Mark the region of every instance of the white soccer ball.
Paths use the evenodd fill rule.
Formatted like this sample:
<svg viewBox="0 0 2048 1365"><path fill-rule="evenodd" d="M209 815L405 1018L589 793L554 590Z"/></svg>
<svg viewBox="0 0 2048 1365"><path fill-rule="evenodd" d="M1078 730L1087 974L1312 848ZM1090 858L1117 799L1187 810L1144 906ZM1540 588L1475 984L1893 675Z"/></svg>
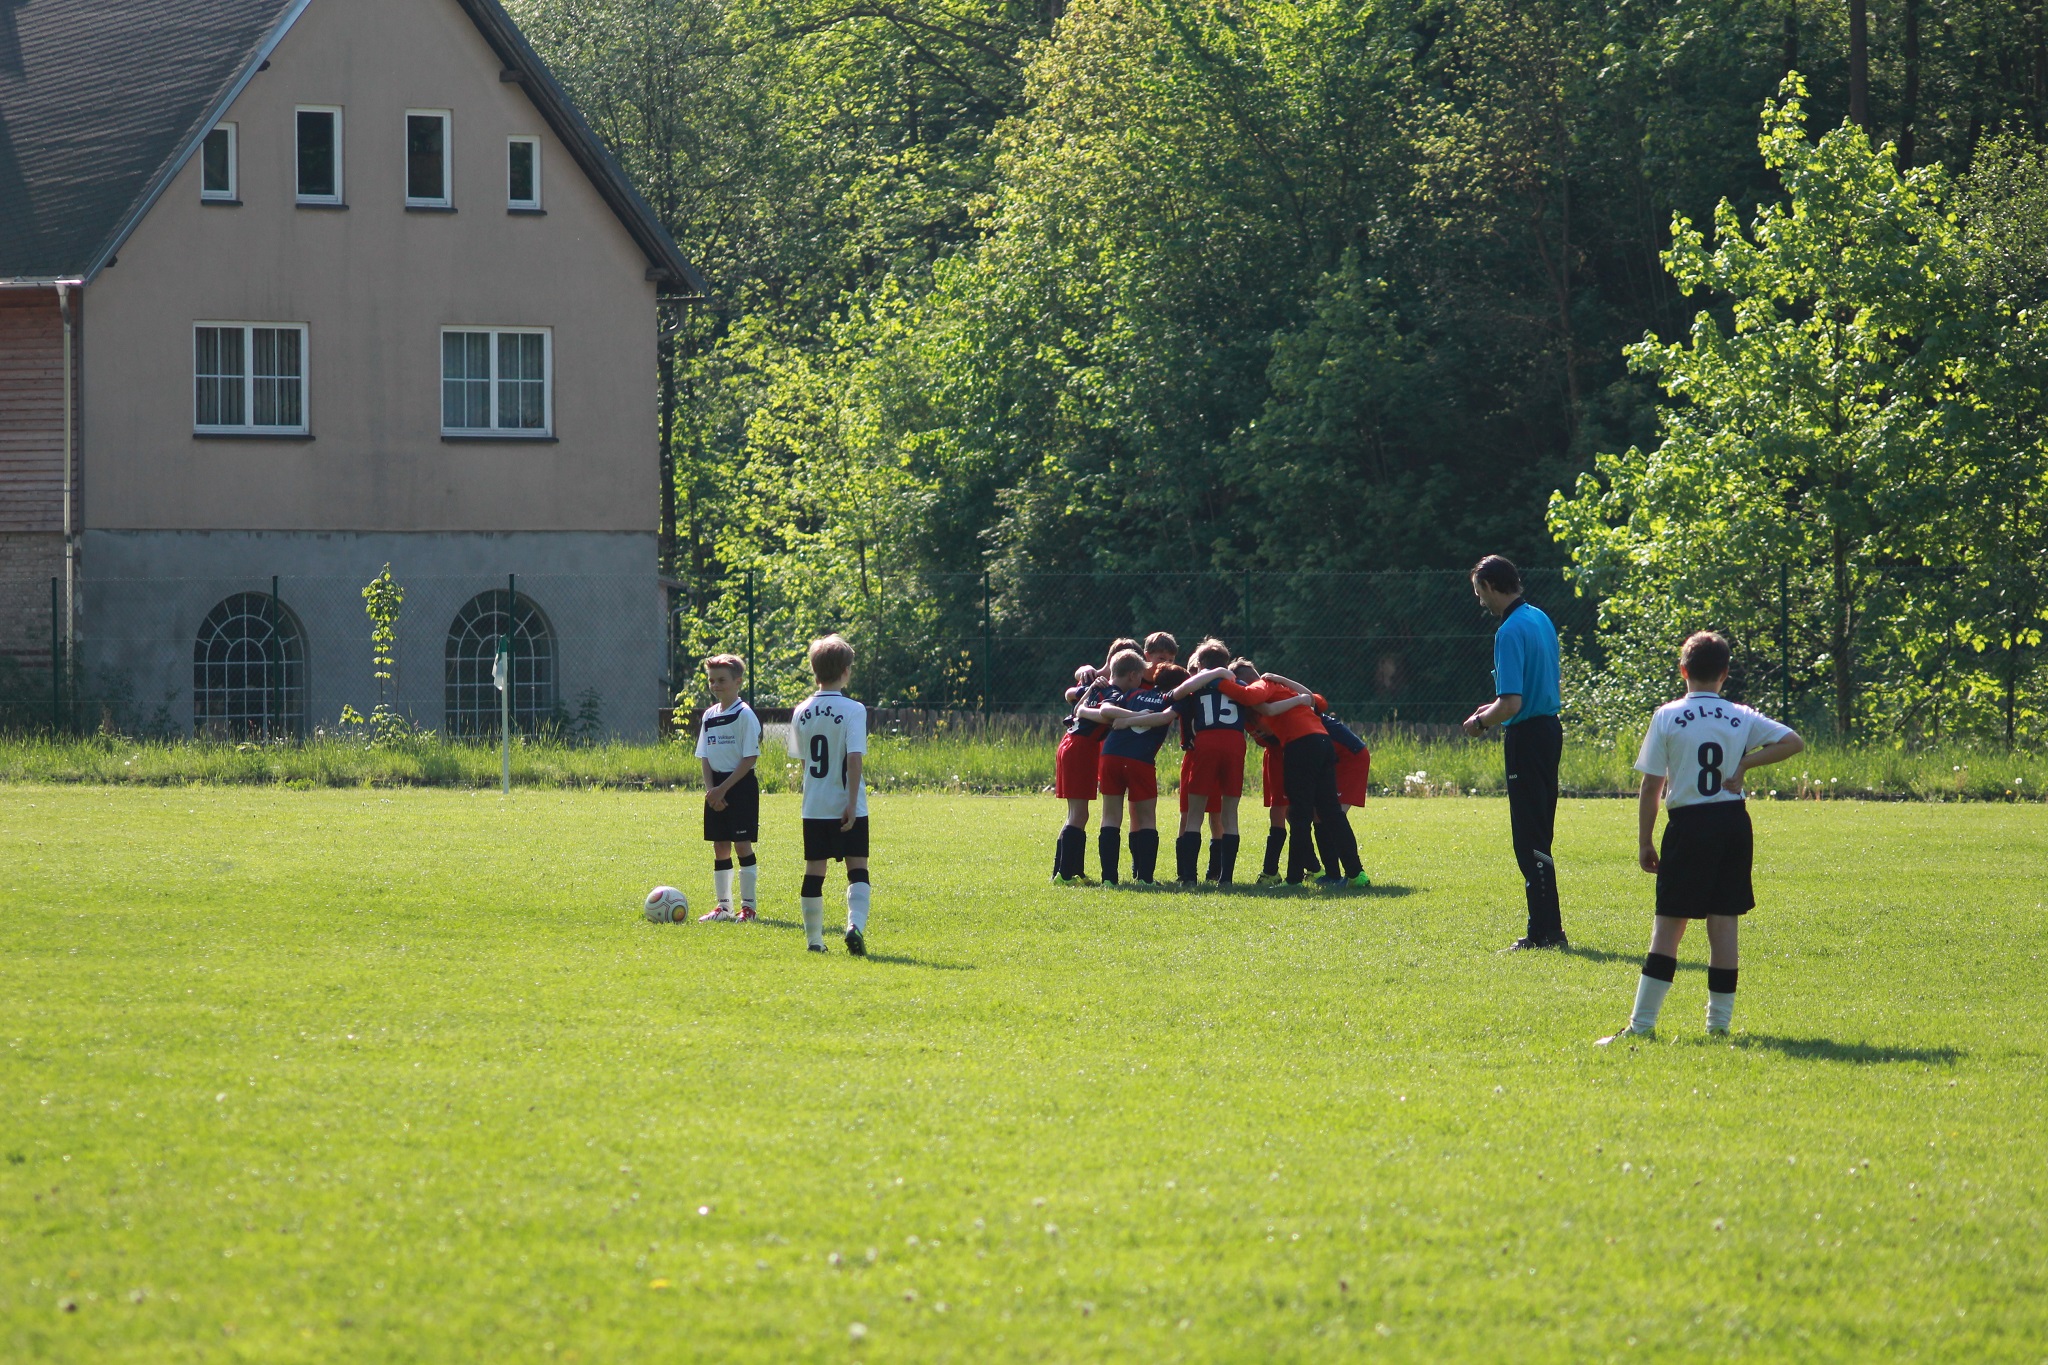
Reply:
<svg viewBox="0 0 2048 1365"><path fill-rule="evenodd" d="M689 908L687 897L679 890L671 886L662 885L652 889L645 898L644 910L647 920L654 923L686 922Z"/></svg>

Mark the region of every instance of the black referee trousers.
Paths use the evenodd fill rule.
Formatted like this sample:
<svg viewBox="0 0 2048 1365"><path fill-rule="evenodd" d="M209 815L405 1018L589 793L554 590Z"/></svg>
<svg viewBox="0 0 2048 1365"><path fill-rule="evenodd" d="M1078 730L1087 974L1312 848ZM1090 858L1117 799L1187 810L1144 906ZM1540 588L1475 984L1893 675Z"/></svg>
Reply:
<svg viewBox="0 0 2048 1365"><path fill-rule="evenodd" d="M1516 861L1524 877L1527 906L1527 935L1540 940L1563 933L1555 866L1552 855L1562 744L1562 725L1556 716L1536 716L1505 727L1503 741L1511 830Z"/></svg>
<svg viewBox="0 0 2048 1365"><path fill-rule="evenodd" d="M1312 828L1322 832L1322 847L1329 864L1324 867L1325 874L1356 876L1361 866L1355 839L1340 805L1336 783L1334 749L1327 733L1314 733L1288 742L1282 750L1283 779L1288 801L1289 844L1287 881L1297 883L1304 879L1312 858Z"/></svg>

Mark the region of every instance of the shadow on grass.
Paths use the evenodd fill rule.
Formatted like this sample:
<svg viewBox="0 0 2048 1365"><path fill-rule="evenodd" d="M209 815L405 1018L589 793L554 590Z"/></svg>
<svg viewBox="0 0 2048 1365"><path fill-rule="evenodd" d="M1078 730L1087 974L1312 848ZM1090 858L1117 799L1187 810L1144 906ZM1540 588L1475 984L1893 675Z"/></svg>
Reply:
<svg viewBox="0 0 2048 1365"><path fill-rule="evenodd" d="M1931 1065L1953 1065L1968 1054L1962 1050L1948 1047L1925 1048L1895 1047L1837 1041L1824 1038L1802 1038L1743 1033L1734 1040L1736 1047L1769 1049L1797 1059L1847 1063L1855 1065L1913 1062Z"/></svg>
<svg viewBox="0 0 2048 1365"><path fill-rule="evenodd" d="M919 967L930 970L951 972L979 970L974 964L932 961L904 955L885 954L870 952L865 957L866 961L886 964Z"/></svg>
<svg viewBox="0 0 2048 1365"><path fill-rule="evenodd" d="M1560 950L1564 955L1604 963L1623 963L1640 967L1644 959L1644 953L1620 953L1609 950L1584 947L1576 945ZM1707 969L1707 963L1681 960L1677 970L1704 973Z"/></svg>
<svg viewBox="0 0 2048 1365"><path fill-rule="evenodd" d="M1283 901L1290 900L1397 898L1415 894L1420 888L1391 883L1378 883L1365 887L1350 885L1323 887L1307 884L1292 886L1283 883L1264 886L1236 882L1227 886L1206 883L1196 888L1184 888L1176 883L1163 882L1150 885L1128 882L1077 890L1106 890L1113 894L1129 892L1158 893L1204 897L1260 898Z"/></svg>

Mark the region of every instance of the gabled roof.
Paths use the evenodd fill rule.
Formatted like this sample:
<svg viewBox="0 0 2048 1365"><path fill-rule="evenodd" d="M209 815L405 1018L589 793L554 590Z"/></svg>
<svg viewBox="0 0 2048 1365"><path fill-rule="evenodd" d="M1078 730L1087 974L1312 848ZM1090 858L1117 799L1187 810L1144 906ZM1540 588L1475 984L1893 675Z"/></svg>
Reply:
<svg viewBox="0 0 2048 1365"><path fill-rule="evenodd" d="M310 0L0 0L0 282L89 280L107 263L281 40ZM456 0L639 245L663 295L708 294L709 288L577 112L568 96L496 0Z"/></svg>

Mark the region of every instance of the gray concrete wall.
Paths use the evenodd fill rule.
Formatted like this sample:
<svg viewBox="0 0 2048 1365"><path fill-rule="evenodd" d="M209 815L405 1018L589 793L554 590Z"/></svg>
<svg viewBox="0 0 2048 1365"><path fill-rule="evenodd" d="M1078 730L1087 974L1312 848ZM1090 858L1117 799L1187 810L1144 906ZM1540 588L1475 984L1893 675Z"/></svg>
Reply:
<svg viewBox="0 0 2048 1365"><path fill-rule="evenodd" d="M193 643L209 610L234 592L268 592L277 574L280 603L299 622L306 645L308 724L331 730L345 703L367 715L379 698L361 589L388 563L406 596L399 623L393 702L426 729L444 728L445 643L451 622L467 601L518 576L518 590L544 613L554 640L558 699L573 714L587 690L599 695L607 734L634 741L652 738L667 698L665 601L656 572L656 537L637 533L529 532L448 534L263 532L87 531L83 539L79 654L87 689L124 707L116 723L147 728L161 719L180 732L192 729Z"/></svg>

